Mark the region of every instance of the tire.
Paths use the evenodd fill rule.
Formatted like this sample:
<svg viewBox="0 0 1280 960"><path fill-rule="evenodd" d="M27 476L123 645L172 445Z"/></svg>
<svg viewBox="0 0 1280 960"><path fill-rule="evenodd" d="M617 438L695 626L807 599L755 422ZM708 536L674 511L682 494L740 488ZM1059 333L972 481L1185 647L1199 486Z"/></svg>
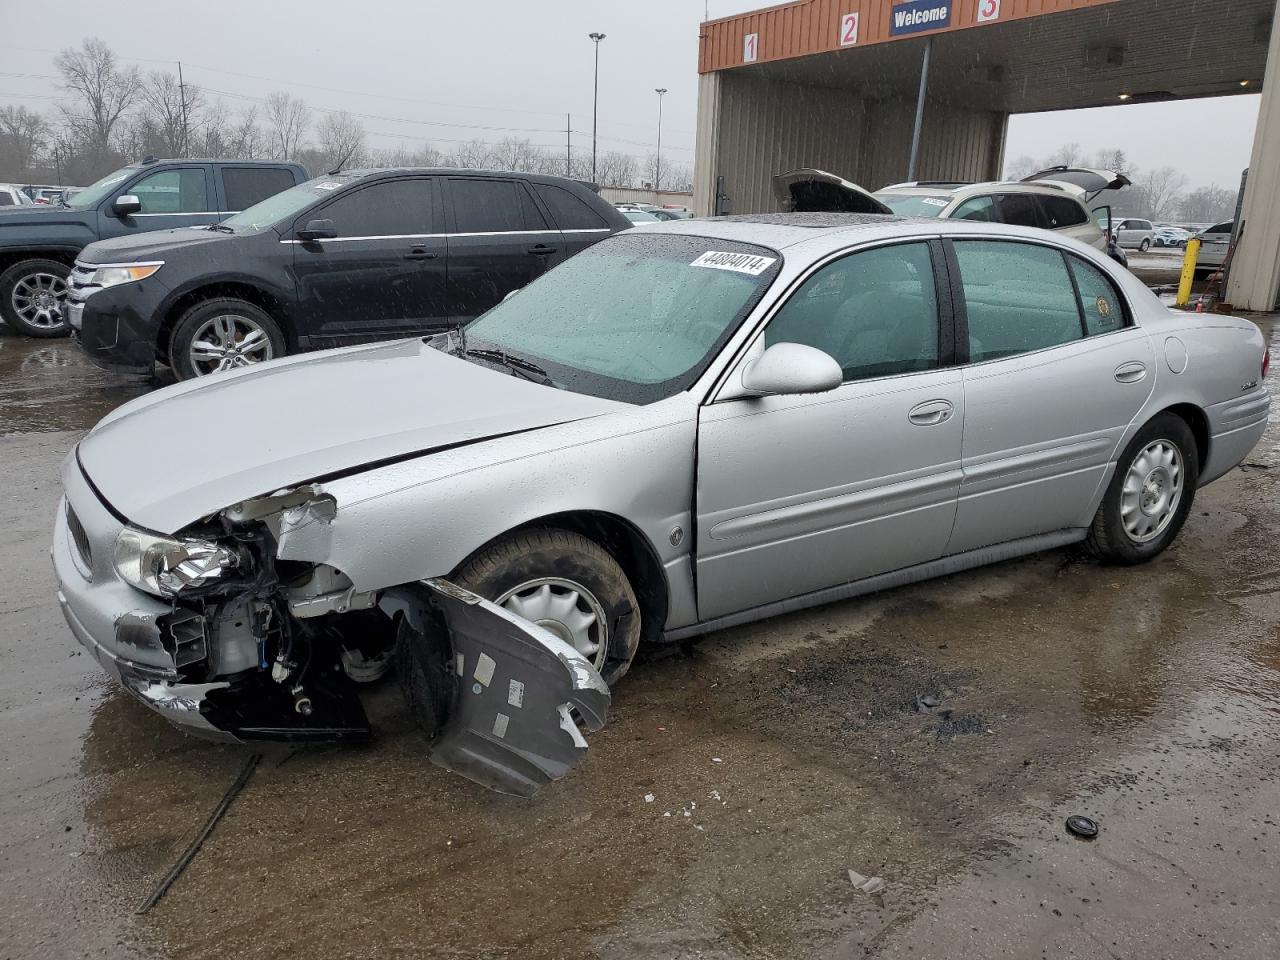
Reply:
<svg viewBox="0 0 1280 960"><path fill-rule="evenodd" d="M169 351L170 366L179 380L186 380L226 369L238 369L266 360L284 356L287 350L285 337L278 323L263 309L244 300L233 298L220 298L199 302L184 314L174 329ZM209 346L206 360L193 357L193 345L198 341ZM254 333L260 333L262 337L249 341ZM253 349L246 349L246 343L256 344Z"/></svg>
<svg viewBox="0 0 1280 960"><path fill-rule="evenodd" d="M1147 562L1163 552L1177 536L1193 504L1199 469L1199 453L1195 439L1186 422L1175 414L1161 413L1140 429L1124 450L1088 533L1085 546L1104 562L1127 565ZM1178 484L1177 503L1161 505L1162 497L1167 496L1172 482Z"/></svg>
<svg viewBox="0 0 1280 960"><path fill-rule="evenodd" d="M35 258L17 262L0 274L0 316L11 329L28 336L42 338L63 337L69 334L70 328L61 309L70 269L66 264L51 259ZM54 298L52 303L46 299L50 296Z"/></svg>
<svg viewBox="0 0 1280 960"><path fill-rule="evenodd" d="M1139 245L1139 251L1144 253L1148 251L1151 245L1151 240L1143 238Z"/></svg>

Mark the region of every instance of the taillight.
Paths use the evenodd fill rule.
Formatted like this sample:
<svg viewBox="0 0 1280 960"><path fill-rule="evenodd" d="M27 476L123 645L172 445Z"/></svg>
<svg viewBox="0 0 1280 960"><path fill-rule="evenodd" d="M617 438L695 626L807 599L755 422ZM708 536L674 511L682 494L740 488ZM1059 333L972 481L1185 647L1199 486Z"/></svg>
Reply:
<svg viewBox="0 0 1280 960"><path fill-rule="evenodd" d="M1264 356L1261 367L1261 378L1265 379L1269 371L1270 357L1269 348L1264 348Z"/></svg>

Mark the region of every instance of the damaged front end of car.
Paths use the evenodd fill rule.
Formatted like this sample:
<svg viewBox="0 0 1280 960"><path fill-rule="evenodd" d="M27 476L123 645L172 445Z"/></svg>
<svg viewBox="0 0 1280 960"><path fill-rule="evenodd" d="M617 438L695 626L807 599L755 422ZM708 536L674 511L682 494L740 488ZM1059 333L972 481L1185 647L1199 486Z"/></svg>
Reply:
<svg viewBox="0 0 1280 960"><path fill-rule="evenodd" d="M233 740L361 741L372 734L358 691L359 684L378 680L397 661L432 673L439 725L432 733L431 758L437 764L499 792L529 796L546 783L564 776L583 756L587 746L578 725L594 731L604 724L609 702L609 689L591 663L563 639L444 579L432 579L376 590L360 590L344 572L326 563L339 518L339 505L321 484L308 484L237 503L168 537L125 525L116 536L112 561L116 578L170 605L167 613L126 615L115 622L115 645L160 645L173 667L155 675L122 668L120 658L97 657L136 696L189 732Z"/></svg>

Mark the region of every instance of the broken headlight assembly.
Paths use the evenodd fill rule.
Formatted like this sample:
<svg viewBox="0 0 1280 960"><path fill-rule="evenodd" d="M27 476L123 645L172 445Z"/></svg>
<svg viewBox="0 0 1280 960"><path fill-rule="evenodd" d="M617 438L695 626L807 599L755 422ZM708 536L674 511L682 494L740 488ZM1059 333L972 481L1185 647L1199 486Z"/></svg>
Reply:
<svg viewBox="0 0 1280 960"><path fill-rule="evenodd" d="M197 539L177 539L154 534L127 526L118 535L114 550L114 566L119 576L130 585L147 593L166 598L176 597L186 591L207 586L240 566L240 554L233 548L210 541Z"/></svg>

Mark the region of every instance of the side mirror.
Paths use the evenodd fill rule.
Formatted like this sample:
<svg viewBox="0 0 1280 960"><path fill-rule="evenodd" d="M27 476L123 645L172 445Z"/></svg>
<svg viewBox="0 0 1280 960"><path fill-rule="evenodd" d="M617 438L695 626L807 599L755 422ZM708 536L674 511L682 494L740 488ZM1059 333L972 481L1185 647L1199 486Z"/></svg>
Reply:
<svg viewBox="0 0 1280 960"><path fill-rule="evenodd" d="M129 216L142 211L142 204L140 200L136 195L125 194L116 198L112 206L113 213L119 217Z"/></svg>
<svg viewBox="0 0 1280 960"><path fill-rule="evenodd" d="M749 362L743 367L741 383L744 390L754 395L781 395L819 393L836 389L843 381L843 371L835 359L825 352L806 345L784 342L768 347L759 358Z"/></svg>
<svg viewBox="0 0 1280 960"><path fill-rule="evenodd" d="M304 227L296 232L297 239L307 242L337 238L337 233L332 221L328 219L313 219L308 221Z"/></svg>

